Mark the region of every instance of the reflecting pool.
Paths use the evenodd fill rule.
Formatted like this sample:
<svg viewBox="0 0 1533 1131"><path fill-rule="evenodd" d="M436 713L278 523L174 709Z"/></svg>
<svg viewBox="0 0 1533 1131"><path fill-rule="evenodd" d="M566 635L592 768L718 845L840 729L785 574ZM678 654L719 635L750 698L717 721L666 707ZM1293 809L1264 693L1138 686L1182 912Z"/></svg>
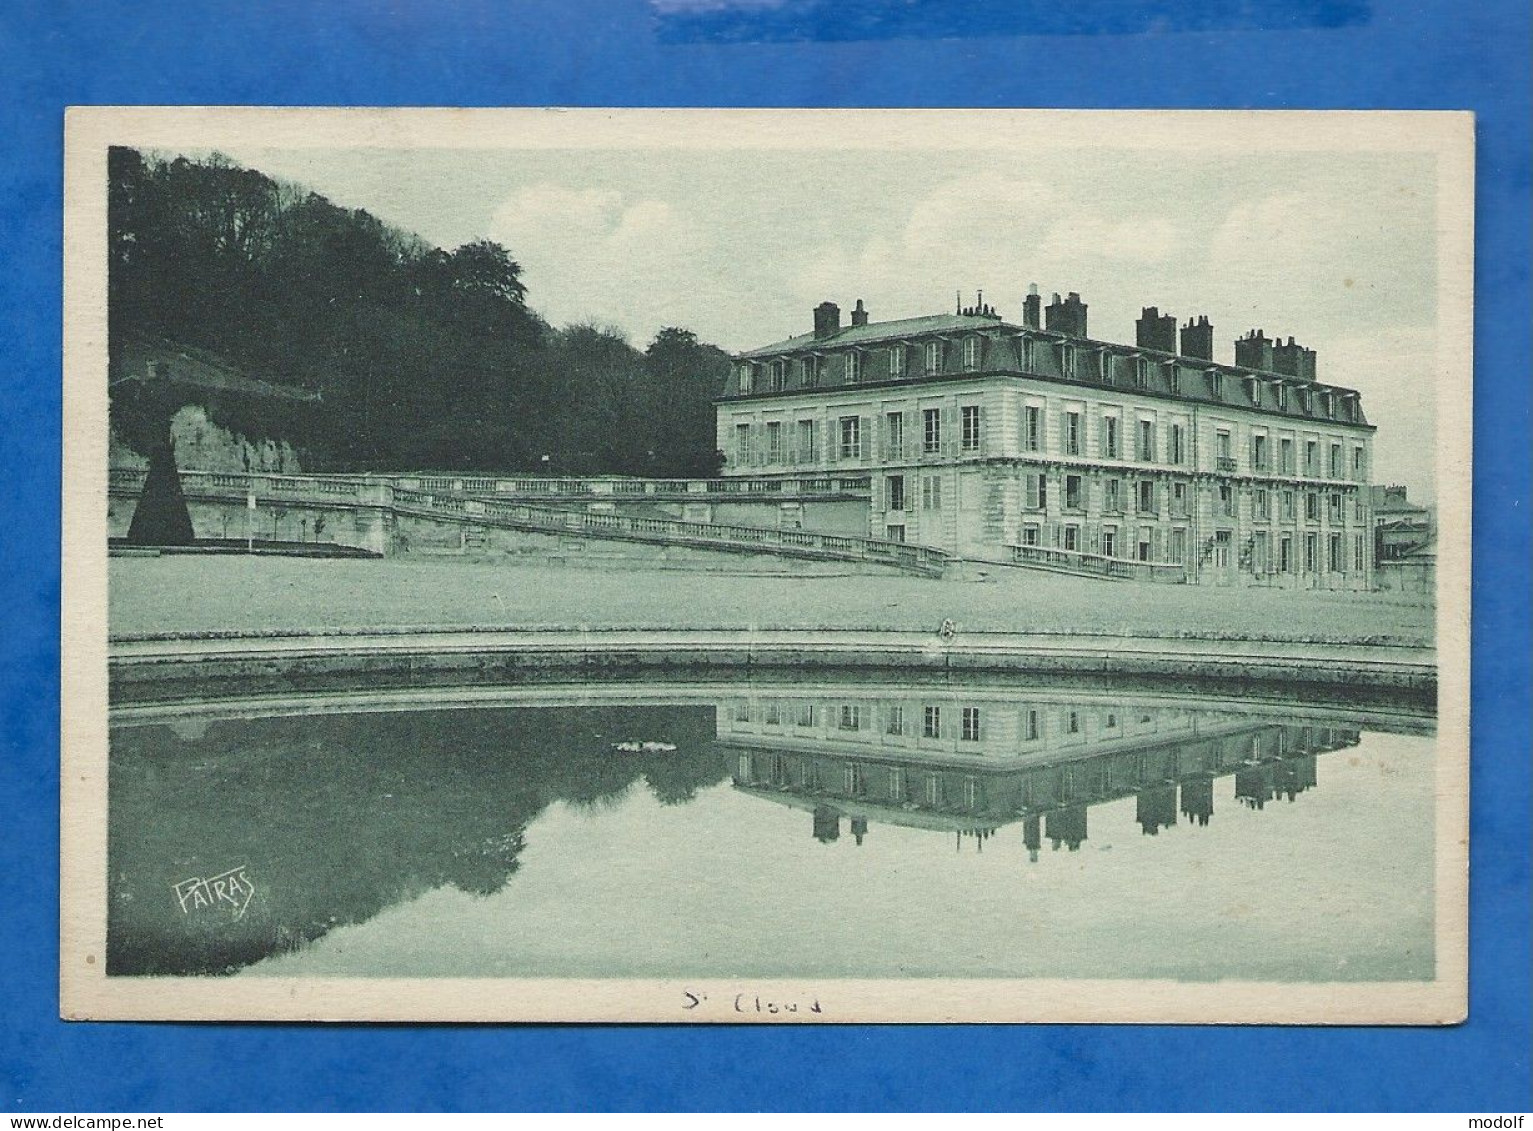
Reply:
<svg viewBox="0 0 1533 1131"><path fill-rule="evenodd" d="M1431 979L1433 971L1433 742L1431 721L1326 707L1216 702L1123 689L1081 691L1013 682L903 687L866 681L791 685L487 695L468 701L323 702L236 709L209 704L119 715L111 735L108 972L114 975L721 977L1056 977L1354 981Z"/></svg>

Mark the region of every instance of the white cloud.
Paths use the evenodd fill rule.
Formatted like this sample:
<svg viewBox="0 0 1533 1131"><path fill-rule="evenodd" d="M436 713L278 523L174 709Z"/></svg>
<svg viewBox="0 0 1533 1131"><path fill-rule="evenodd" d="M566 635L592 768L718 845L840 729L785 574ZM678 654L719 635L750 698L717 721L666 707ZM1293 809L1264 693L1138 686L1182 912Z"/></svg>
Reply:
<svg viewBox="0 0 1533 1131"><path fill-rule="evenodd" d="M661 325L685 323L688 311L676 304L677 297L687 293L687 278L707 249L698 226L687 222L670 203L657 199L628 197L613 189L575 188L547 181L521 188L495 209L489 235L507 247L523 268L531 305L555 324L589 320L616 325L629 333L640 347Z"/></svg>

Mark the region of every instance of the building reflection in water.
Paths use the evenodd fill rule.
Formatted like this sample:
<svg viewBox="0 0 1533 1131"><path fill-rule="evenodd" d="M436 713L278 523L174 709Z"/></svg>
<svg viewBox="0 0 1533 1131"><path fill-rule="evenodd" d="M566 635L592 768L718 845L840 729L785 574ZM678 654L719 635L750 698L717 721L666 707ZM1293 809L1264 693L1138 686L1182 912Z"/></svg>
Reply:
<svg viewBox="0 0 1533 1131"><path fill-rule="evenodd" d="M1255 810L1282 798L1290 802L1317 784L1316 755L1358 744L1359 730L1261 721L1174 706L967 698L945 690L935 694L865 698L784 694L744 697L718 705L718 739L734 752L734 785L747 794L811 812L813 837L826 844L839 840L842 820L849 820L856 844L863 844L870 826L885 824L952 834L958 847L971 842L977 852L1003 826L1019 822L1029 859L1036 862L1045 839L1053 850L1077 851L1088 838L1090 808L1133 796L1137 824L1151 837L1180 823L1206 827L1214 815L1214 780L1233 775L1236 799Z"/></svg>
<svg viewBox="0 0 1533 1131"><path fill-rule="evenodd" d="M518 870L530 828L551 804L598 810L648 794L663 812L717 785L804 811L817 842L863 846L882 824L942 833L961 851L982 851L999 830L1019 822L1027 857L1037 862L1042 848L1075 853L1087 840L1091 807L1131 796L1142 832L1153 835L1179 824L1207 825L1214 814L1214 780L1234 774L1236 798L1256 810L1316 786L1315 754L1357 744L1358 731L1259 721L1213 710L1124 703L1121 698L1063 700L1009 685L871 696L857 684L772 691L704 706L570 706L346 713L120 725L112 730L110 779L108 973L228 973L445 886L480 897L502 892ZM246 867L255 896L240 916L188 911L173 895L183 881ZM623 753L619 742L654 740Z"/></svg>

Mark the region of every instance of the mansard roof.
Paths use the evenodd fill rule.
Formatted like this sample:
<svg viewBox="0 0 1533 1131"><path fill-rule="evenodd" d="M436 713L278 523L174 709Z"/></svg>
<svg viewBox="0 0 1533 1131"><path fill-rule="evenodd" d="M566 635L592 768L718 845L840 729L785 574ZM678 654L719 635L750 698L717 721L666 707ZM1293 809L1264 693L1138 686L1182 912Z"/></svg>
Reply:
<svg viewBox="0 0 1533 1131"><path fill-rule="evenodd" d="M845 327L819 339L811 332L738 354L720 399L767 398L809 392L836 392L849 388L887 387L991 376L1023 376L1081 388L1109 388L1166 399L1248 410L1298 421L1317 421L1373 429L1363 411L1360 394L1350 388L1204 358L1162 352L1140 346L1089 339L1021 325L985 315L945 314ZM955 358L949 357L947 370L930 375L914 364L900 377L882 377L864 372L856 382L846 382L840 366L819 366L813 386L803 386L796 366L790 366L783 389L740 392L738 363L760 364L776 360L854 352L859 348L976 333L990 339L976 370L954 368ZM1077 376L1066 376L1051 350L1026 370L1016 342L1025 337L1051 346L1072 345L1078 352ZM1114 359L1144 358L1153 362L1142 386L1130 371L1120 371L1111 385L1090 370L1091 357L1105 354ZM1355 417L1327 416L1320 401L1325 393L1356 400ZM1284 403L1279 406L1276 389L1281 385L1289 390ZM1315 394L1313 406L1305 405L1308 392Z"/></svg>
<svg viewBox="0 0 1533 1131"><path fill-rule="evenodd" d="M1017 329L993 317L979 315L941 314L844 327L821 339L810 332L737 355L743 360L893 341L931 333L1002 328Z"/></svg>

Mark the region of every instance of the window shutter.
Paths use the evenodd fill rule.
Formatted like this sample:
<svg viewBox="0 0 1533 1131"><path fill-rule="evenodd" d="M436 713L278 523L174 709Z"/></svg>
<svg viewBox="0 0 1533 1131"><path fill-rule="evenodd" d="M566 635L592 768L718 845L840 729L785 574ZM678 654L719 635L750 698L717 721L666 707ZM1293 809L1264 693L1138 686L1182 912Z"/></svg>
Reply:
<svg viewBox="0 0 1533 1131"><path fill-rule="evenodd" d="M832 417L827 417L825 423L826 435L822 442L824 446L826 462L832 464L838 462L840 451L840 423L838 418Z"/></svg>
<svg viewBox="0 0 1533 1131"><path fill-rule="evenodd" d="M871 452L875 450L873 446L873 431L876 417L868 416L859 417L858 437L859 441L859 459L866 461L869 457Z"/></svg>

